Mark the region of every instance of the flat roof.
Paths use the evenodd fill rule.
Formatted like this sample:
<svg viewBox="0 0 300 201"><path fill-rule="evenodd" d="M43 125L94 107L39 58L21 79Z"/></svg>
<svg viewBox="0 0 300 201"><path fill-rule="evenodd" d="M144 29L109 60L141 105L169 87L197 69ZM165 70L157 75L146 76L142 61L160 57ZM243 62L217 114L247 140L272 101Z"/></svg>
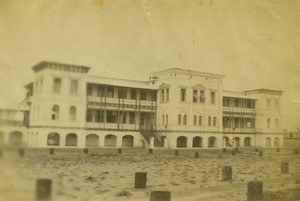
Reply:
<svg viewBox="0 0 300 201"><path fill-rule="evenodd" d="M132 80L115 78L98 76L88 76L87 79L87 83L92 84L101 84L114 86L118 86L132 88L148 89L153 90L157 90L157 87L150 82L148 81L144 81Z"/></svg>
<svg viewBox="0 0 300 201"><path fill-rule="evenodd" d="M164 74L171 73L177 73L190 75L201 76L213 78L217 78L222 79L226 77L225 75L219 74L210 73L204 72L193 70L178 68L169 68L167 69L155 72L154 71L154 75Z"/></svg>
<svg viewBox="0 0 300 201"><path fill-rule="evenodd" d="M46 68L54 69L57 70L70 71L82 73L87 73L90 69L90 67L83 66L79 65L68 64L53 62L47 61L43 61L33 66L32 68L34 72L38 72Z"/></svg>

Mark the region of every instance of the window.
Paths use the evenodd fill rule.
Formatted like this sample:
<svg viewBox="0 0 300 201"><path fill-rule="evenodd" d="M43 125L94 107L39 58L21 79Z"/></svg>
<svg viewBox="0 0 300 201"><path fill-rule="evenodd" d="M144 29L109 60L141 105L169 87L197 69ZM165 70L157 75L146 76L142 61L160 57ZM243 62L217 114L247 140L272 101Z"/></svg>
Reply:
<svg viewBox="0 0 300 201"><path fill-rule="evenodd" d="M104 87L100 85L99 87L98 85L98 94L96 94L100 97L104 97Z"/></svg>
<svg viewBox="0 0 300 201"><path fill-rule="evenodd" d="M88 86L87 89L87 94L88 96L92 96L92 86Z"/></svg>
<svg viewBox="0 0 300 201"><path fill-rule="evenodd" d="M215 104L215 92L211 92L211 104Z"/></svg>
<svg viewBox="0 0 300 201"><path fill-rule="evenodd" d="M54 105L52 108L52 114L51 119L54 120L58 120L59 118L59 106L58 105Z"/></svg>
<svg viewBox="0 0 300 201"><path fill-rule="evenodd" d="M114 88L112 87L108 87L107 90L107 97L109 98L113 98L114 96Z"/></svg>
<svg viewBox="0 0 300 201"><path fill-rule="evenodd" d="M179 113L178 118L178 125L181 125L181 115Z"/></svg>
<svg viewBox="0 0 300 201"><path fill-rule="evenodd" d="M169 89L166 89L166 101L169 101Z"/></svg>
<svg viewBox="0 0 300 201"><path fill-rule="evenodd" d="M274 111L279 111L279 107L278 100L274 100Z"/></svg>
<svg viewBox="0 0 300 201"><path fill-rule="evenodd" d="M269 110L270 110L270 100L268 98L266 101L266 109Z"/></svg>
<svg viewBox="0 0 300 201"><path fill-rule="evenodd" d="M204 90L200 90L200 103L205 103L205 91Z"/></svg>
<svg viewBox="0 0 300 201"><path fill-rule="evenodd" d="M187 115L183 115L183 125L187 125Z"/></svg>
<svg viewBox="0 0 300 201"><path fill-rule="evenodd" d="M275 128L278 129L279 127L278 119L275 119Z"/></svg>
<svg viewBox="0 0 300 201"><path fill-rule="evenodd" d="M117 111L106 111L106 122L109 123L117 123Z"/></svg>
<svg viewBox="0 0 300 201"><path fill-rule="evenodd" d="M162 124L165 125L165 115L162 115Z"/></svg>
<svg viewBox="0 0 300 201"><path fill-rule="evenodd" d="M147 98L146 94L147 94L145 90L141 90L141 100L146 100Z"/></svg>
<svg viewBox="0 0 300 201"><path fill-rule="evenodd" d="M70 93L74 95L77 95L78 91L78 80L71 80Z"/></svg>
<svg viewBox="0 0 300 201"><path fill-rule="evenodd" d="M61 91L61 79L59 78L54 78L53 92L56 93L60 93Z"/></svg>
<svg viewBox="0 0 300 201"><path fill-rule="evenodd" d="M40 88L39 92L41 93L42 92L43 84L43 78L41 76L40 83Z"/></svg>
<svg viewBox="0 0 300 201"><path fill-rule="evenodd" d="M193 90L193 102L196 103L198 102L198 90Z"/></svg>
<svg viewBox="0 0 300 201"><path fill-rule="evenodd" d="M161 101L164 102L164 95L165 97L164 93L164 89L161 89Z"/></svg>
<svg viewBox="0 0 300 201"><path fill-rule="evenodd" d="M136 90L135 89L131 89L130 94L131 99L136 99Z"/></svg>
<svg viewBox="0 0 300 201"><path fill-rule="evenodd" d="M213 126L216 126L216 117L213 117Z"/></svg>
<svg viewBox="0 0 300 201"><path fill-rule="evenodd" d="M125 94L126 95L125 93L125 89L121 88L119 88L118 91L118 98L122 99L126 98Z"/></svg>
<svg viewBox="0 0 300 201"><path fill-rule="evenodd" d="M126 116L127 112L123 112L125 113L122 113L123 117L123 123L126 124Z"/></svg>
<svg viewBox="0 0 300 201"><path fill-rule="evenodd" d="M135 124L135 113L134 112L130 112L130 124Z"/></svg>
<svg viewBox="0 0 300 201"><path fill-rule="evenodd" d="M168 114L166 114L165 118L166 116L166 125L168 125Z"/></svg>
<svg viewBox="0 0 300 201"><path fill-rule="evenodd" d="M267 122L267 127L269 130L270 126L270 119L268 117Z"/></svg>
<svg viewBox="0 0 300 201"><path fill-rule="evenodd" d="M199 116L198 119L198 125L200 125L201 127L202 123L202 116Z"/></svg>
<svg viewBox="0 0 300 201"><path fill-rule="evenodd" d="M76 119L76 107L75 106L71 106L69 112L69 116L71 121L75 121Z"/></svg>
<svg viewBox="0 0 300 201"><path fill-rule="evenodd" d="M186 99L186 89L181 89L180 101L185 101Z"/></svg>
<svg viewBox="0 0 300 201"><path fill-rule="evenodd" d="M225 97L223 99L223 106L228 107L230 106L230 99Z"/></svg>
<svg viewBox="0 0 300 201"><path fill-rule="evenodd" d="M198 116L194 115L193 120L193 125L197 125L197 117Z"/></svg>
<svg viewBox="0 0 300 201"><path fill-rule="evenodd" d="M208 117L208 126L211 126L211 117Z"/></svg>

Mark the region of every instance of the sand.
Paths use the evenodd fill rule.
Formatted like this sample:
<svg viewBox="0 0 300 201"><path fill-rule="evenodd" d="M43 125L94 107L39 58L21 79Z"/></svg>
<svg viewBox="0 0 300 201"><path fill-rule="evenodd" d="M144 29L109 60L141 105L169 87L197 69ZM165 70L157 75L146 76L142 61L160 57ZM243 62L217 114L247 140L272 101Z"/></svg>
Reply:
<svg viewBox="0 0 300 201"><path fill-rule="evenodd" d="M54 155L49 155L49 149L26 149L23 157L18 155L18 150L5 150L0 160L1 167L0 172L1 179L0 186L0 201L35 200L36 180L40 178L50 178L53 182L52 201L108 201L121 200L146 201L150 200L150 191L165 190L171 192L172 201L176 200L197 201L203 200L218 201L247 200L247 182L252 181L263 181L266 198L293 194L295 188L300 188L300 184L296 182L294 178L300 178L300 155L294 155L291 150L282 150L278 153L274 149L264 150L264 157L259 156L253 149L241 150L233 156L230 152L224 153L221 150L180 150L180 156L175 156L173 150L154 150L154 154L150 154L144 149L123 149L123 154L118 154L116 149L90 149L88 154L83 154L83 150L65 149L56 150ZM134 189L135 172L147 172L147 189ZM222 166L232 166L232 181L222 181ZM289 174L281 174L281 161L289 162ZM200 158L194 158L194 151L200 151Z"/></svg>

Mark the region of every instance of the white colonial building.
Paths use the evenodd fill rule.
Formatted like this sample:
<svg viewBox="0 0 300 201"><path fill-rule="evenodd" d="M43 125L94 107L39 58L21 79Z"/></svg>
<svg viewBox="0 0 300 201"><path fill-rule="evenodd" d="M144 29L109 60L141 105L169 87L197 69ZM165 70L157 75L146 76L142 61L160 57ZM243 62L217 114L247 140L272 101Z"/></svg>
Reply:
<svg viewBox="0 0 300 201"><path fill-rule="evenodd" d="M0 109L1 126L0 131L0 143L6 145L16 145L32 147L135 147L200 148L249 147L279 147L283 145L283 135L281 127L282 118L281 113L281 99L282 91L264 89L250 90L239 92L225 91L222 86L224 75L214 74L177 68L173 68L153 73L148 81L136 81L94 76L88 75L89 67L71 65L49 62L41 62L33 67L35 80L25 86L28 92L24 101L19 105L19 109Z"/></svg>

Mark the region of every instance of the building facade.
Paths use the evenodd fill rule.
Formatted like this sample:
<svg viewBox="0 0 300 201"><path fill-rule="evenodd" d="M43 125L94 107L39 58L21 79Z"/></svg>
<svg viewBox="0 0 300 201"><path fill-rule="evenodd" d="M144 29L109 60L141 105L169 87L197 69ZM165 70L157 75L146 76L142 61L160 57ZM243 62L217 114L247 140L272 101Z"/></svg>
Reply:
<svg viewBox="0 0 300 201"><path fill-rule="evenodd" d="M148 81L136 81L95 76L88 75L89 67L47 62L41 62L33 67L34 81L25 86L27 90L26 98L20 104L21 109L17 110L1 109L1 117L0 140L3 145L19 145L33 147L125 147L198 148L251 147L281 147L283 143L283 135L281 127L281 101L282 91L265 89L250 90L242 92L231 92L223 89L223 75L173 68L153 73ZM14 120L8 117L17 112L19 113L18 126ZM22 117L20 121L20 112Z"/></svg>

